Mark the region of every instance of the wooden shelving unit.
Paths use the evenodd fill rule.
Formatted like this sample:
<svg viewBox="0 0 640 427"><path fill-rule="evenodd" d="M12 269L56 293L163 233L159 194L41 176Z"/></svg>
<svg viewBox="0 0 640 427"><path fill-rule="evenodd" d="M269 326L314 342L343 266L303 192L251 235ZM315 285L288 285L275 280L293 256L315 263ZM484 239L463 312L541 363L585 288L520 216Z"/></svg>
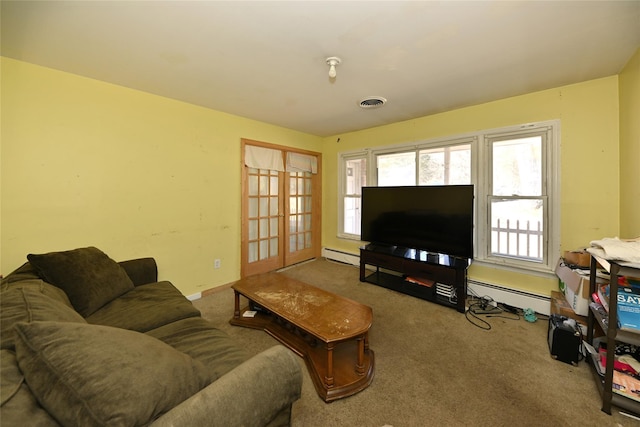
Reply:
<svg viewBox="0 0 640 427"><path fill-rule="evenodd" d="M602 398L602 411L611 414L611 406L614 405L640 415L640 402L613 392L613 376L616 341L627 343L640 346L640 332L623 331L618 328L617 309L618 277L625 276L640 277L640 269L622 266L618 263L606 260L592 255L590 267L590 295L596 291L596 267L598 263L610 273L610 293L608 318L591 305L588 316L588 325L587 342L592 345L595 322L599 323L606 335L607 353L604 380L593 365L593 370Z"/></svg>

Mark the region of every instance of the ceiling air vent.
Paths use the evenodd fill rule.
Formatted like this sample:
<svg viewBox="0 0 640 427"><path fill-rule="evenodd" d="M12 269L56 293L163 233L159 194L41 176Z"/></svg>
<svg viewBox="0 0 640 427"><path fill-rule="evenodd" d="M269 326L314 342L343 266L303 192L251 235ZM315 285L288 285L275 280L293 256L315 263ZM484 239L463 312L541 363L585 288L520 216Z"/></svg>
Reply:
<svg viewBox="0 0 640 427"><path fill-rule="evenodd" d="M369 109L372 108L376 108L380 107L386 103L387 101L385 98L381 97L368 97L366 98L361 100L359 104L361 108Z"/></svg>

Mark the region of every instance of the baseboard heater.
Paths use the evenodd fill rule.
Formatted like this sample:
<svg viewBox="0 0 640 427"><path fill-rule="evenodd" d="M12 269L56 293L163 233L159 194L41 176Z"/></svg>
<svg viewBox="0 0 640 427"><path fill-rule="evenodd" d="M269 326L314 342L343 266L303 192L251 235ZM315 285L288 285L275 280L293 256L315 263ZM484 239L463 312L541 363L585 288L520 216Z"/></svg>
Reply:
<svg viewBox="0 0 640 427"><path fill-rule="evenodd" d="M326 258L331 260L354 265L359 267L359 255L328 248L322 248L322 256Z"/></svg>
<svg viewBox="0 0 640 427"><path fill-rule="evenodd" d="M498 285L467 279L467 294L480 297L487 296L495 301L513 306L523 308L530 308L537 313L548 315L550 314L550 297L545 296L508 288Z"/></svg>
<svg viewBox="0 0 640 427"><path fill-rule="evenodd" d="M524 308L530 308L539 314L550 315L550 297L509 288L499 285L468 279L467 286L469 295L481 297L489 297L495 301L517 307ZM322 252L322 256L330 260L344 263L359 266L359 255L354 254L330 248L323 248Z"/></svg>

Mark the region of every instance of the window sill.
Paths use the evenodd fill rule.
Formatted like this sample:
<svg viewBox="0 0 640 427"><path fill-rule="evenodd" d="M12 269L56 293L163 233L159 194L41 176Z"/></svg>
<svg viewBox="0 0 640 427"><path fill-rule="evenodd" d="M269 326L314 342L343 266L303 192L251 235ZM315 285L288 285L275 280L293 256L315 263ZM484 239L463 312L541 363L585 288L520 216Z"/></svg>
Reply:
<svg viewBox="0 0 640 427"><path fill-rule="evenodd" d="M338 233L337 236L337 238L346 240L357 241L361 241L359 235L355 235Z"/></svg>
<svg viewBox="0 0 640 427"><path fill-rule="evenodd" d="M553 279L557 278L553 268L546 265L532 266L519 264L517 265L485 259L474 259L472 263L485 267L503 270L521 274L532 275L549 279Z"/></svg>

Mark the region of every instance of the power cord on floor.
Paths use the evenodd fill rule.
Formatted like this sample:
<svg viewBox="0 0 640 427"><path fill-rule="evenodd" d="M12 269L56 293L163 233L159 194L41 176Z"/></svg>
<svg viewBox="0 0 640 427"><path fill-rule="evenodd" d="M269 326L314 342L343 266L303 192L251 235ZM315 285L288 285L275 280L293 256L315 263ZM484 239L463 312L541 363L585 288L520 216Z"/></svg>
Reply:
<svg viewBox="0 0 640 427"><path fill-rule="evenodd" d="M472 312L471 310L467 309L466 313L465 311L465 316L468 321L475 326L485 330L489 330L491 329L491 325L486 321L482 319ZM473 320L469 317L469 316L473 316ZM477 322L482 322L479 324L475 322Z"/></svg>
<svg viewBox="0 0 640 427"><path fill-rule="evenodd" d="M528 321L532 322L536 320L535 313L530 309L522 310L516 307L503 303L498 303L488 296L479 297L475 295L472 295L470 304L465 313L466 319L475 326L485 330L491 330L491 324L485 318L501 318L509 320L520 320L522 315Z"/></svg>

